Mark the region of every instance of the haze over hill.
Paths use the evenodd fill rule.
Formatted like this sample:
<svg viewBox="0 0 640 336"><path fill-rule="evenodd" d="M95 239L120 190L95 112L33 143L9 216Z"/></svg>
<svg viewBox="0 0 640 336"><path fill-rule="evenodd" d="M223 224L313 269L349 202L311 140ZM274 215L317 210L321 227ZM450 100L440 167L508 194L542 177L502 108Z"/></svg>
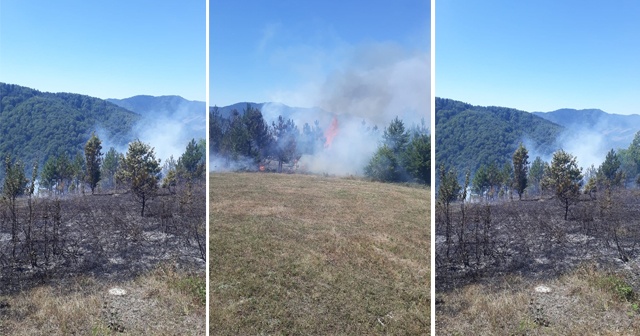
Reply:
<svg viewBox="0 0 640 336"><path fill-rule="evenodd" d="M133 134L154 146L159 157L164 160L171 156L177 158L191 139L206 139L206 103L201 101L191 101L178 96L157 96L139 95L123 99L108 99L106 100L141 115L142 119L132 130Z"/></svg>
<svg viewBox="0 0 640 336"><path fill-rule="evenodd" d="M528 149L531 162L537 155L546 161L550 161L550 155L556 150L561 148L577 156L579 165L585 168L591 165L599 166L610 149L627 148L635 134L640 128L640 115L621 115L611 114L596 109L584 110L562 109L550 112L529 112L503 107L485 106L475 106L458 101L436 97L436 165L444 164L449 167L455 167L461 177L465 169L469 169L472 174L480 165L494 162L500 165L511 160L512 155L521 141Z"/></svg>
<svg viewBox="0 0 640 336"><path fill-rule="evenodd" d="M564 127L565 131L558 140L558 144L565 149L578 155L580 162L587 166L598 163L603 161L607 151L614 149L627 148L640 128L640 115L635 114L627 115L611 114L599 109L587 109L579 110L566 108L548 112L533 112L532 114L546 119Z"/></svg>

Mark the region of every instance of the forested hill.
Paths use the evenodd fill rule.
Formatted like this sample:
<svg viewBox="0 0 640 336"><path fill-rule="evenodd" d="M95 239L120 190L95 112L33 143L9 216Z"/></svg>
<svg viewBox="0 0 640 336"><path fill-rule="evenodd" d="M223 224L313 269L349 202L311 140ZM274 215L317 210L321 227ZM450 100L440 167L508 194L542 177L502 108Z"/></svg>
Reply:
<svg viewBox="0 0 640 336"><path fill-rule="evenodd" d="M73 93L50 93L12 84L0 83L0 155L10 154L23 160L27 166L37 159L41 165L51 155L66 153L71 156L84 149L85 144L93 131L99 131L115 145L124 145L130 140L130 131L135 123L140 119L140 115L101 99Z"/></svg>
<svg viewBox="0 0 640 336"><path fill-rule="evenodd" d="M468 169L472 174L483 164L488 165L494 162L501 166L506 162L510 162L513 154L521 141L528 147L530 154L545 155L551 154L555 149L555 141L562 131L563 127L530 113L510 108L489 106L490 107L475 106L458 101L436 97L435 105L436 115L436 166L443 164L447 167L455 167L460 177Z"/></svg>

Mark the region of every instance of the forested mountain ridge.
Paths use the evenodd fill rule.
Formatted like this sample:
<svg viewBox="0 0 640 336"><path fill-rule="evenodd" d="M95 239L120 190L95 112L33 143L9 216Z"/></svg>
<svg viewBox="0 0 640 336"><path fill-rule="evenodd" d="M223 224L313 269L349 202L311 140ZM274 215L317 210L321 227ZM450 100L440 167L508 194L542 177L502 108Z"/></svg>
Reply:
<svg viewBox="0 0 640 336"><path fill-rule="evenodd" d="M473 174L481 165L488 165L492 163L502 164L509 161L520 143L524 142L529 147L530 153L537 153L541 155L550 155L555 149L556 140L563 130L562 126L527 112L510 108L490 106L489 107L475 106L455 100L436 97L435 101L436 121L436 166L443 164L450 168L455 168L461 177L467 169Z"/></svg>
<svg viewBox="0 0 640 336"><path fill-rule="evenodd" d="M92 132L97 131L101 132L115 145L124 145L130 140L132 128L141 116L133 112L101 99L80 94L43 92L33 89L13 84L0 83L0 154L4 156L8 154L21 159L28 165L37 160L41 165L50 156L65 153L72 155L82 151Z"/></svg>

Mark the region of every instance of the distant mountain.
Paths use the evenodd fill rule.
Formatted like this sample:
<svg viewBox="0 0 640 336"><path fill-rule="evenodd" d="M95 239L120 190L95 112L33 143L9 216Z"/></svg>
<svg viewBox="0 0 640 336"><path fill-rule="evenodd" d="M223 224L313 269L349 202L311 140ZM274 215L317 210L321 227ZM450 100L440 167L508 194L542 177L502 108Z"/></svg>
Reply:
<svg viewBox="0 0 640 336"><path fill-rule="evenodd" d="M271 102L258 103L248 102L240 102L231 105L220 107L211 107L210 111L217 108L220 117L227 119L232 115L234 110L238 112L239 115L243 115L248 105L261 111L265 119L269 124L280 116L286 119L292 119L300 130L306 122L311 125L317 120L322 127L328 127L331 123L334 116L338 118L339 122L344 124L356 122L360 124L364 118L354 116L349 114L338 114L315 107L310 108L304 107L293 107L281 103ZM387 125L377 125L384 128Z"/></svg>
<svg viewBox="0 0 640 336"><path fill-rule="evenodd" d="M435 105L436 109L436 166L443 164L447 167L455 167L460 177L468 169L472 174L483 164L487 165L494 162L501 166L506 162L510 162L513 153L522 141L528 148L530 155L550 155L556 148L556 139L563 130L562 126L527 112L509 108L492 106L486 107L472 105L458 101L436 97Z"/></svg>
<svg viewBox="0 0 640 336"><path fill-rule="evenodd" d="M151 120L158 119L168 119L181 124L185 127L185 131L192 137L199 138L206 138L206 103L202 101L191 101L178 96L157 96L139 95L123 99L106 99L110 102L139 114L145 119Z"/></svg>
<svg viewBox="0 0 640 336"><path fill-rule="evenodd" d="M84 150L84 146L93 131L100 133L109 138L114 145L123 145L131 140L131 129L141 119L140 115L101 99L73 93L50 93L12 84L0 83L0 155L10 154L20 158L28 165L36 159L42 164L49 156L62 152L72 155Z"/></svg>
<svg viewBox="0 0 640 336"><path fill-rule="evenodd" d="M144 116L149 116L183 114L182 112L186 112L200 117L205 116L206 108L206 103L202 101L191 101L175 95L163 96L138 95L129 98L121 99L116 99L110 98L105 100L119 106Z"/></svg>
<svg viewBox="0 0 640 336"><path fill-rule="evenodd" d="M640 130L640 115L635 114L631 115L624 115L610 114L598 109L585 109L581 110L571 109L561 109L550 112L533 112L532 114L543 118L565 127L569 132L574 133L576 137L587 132L593 135L599 135L602 139L600 146L607 150L612 149L627 148L633 139L634 135Z"/></svg>
<svg viewBox="0 0 640 336"><path fill-rule="evenodd" d="M216 106L222 118L228 118L232 115L234 110L238 112L242 116L248 104L252 108L256 109L261 110L265 103L242 102L241 102L230 105L220 107Z"/></svg>

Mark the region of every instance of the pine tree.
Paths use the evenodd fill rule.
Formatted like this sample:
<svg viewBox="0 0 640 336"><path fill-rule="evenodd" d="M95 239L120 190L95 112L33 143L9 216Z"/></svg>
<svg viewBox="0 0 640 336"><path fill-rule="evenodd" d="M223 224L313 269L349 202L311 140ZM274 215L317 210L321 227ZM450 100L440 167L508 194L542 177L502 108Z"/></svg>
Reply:
<svg viewBox="0 0 640 336"><path fill-rule="evenodd" d="M273 144L271 153L278 162L278 173L282 172L282 167L283 163L288 163L296 157L296 153L298 133L297 128L292 119L285 120L282 116L278 116L278 121L272 123Z"/></svg>
<svg viewBox="0 0 640 336"><path fill-rule="evenodd" d="M237 160L243 157L250 157L251 155L250 136L243 118L236 109L232 113L232 118L230 122L229 128L225 133L221 143L220 153L233 160Z"/></svg>
<svg viewBox="0 0 640 336"><path fill-rule="evenodd" d="M568 212L570 204L574 202L579 196L579 192L582 181L582 170L577 166L576 157L562 150L559 150L554 153L552 161L543 184L553 190L557 198L561 201L565 210L564 219L568 219Z"/></svg>
<svg viewBox="0 0 640 336"><path fill-rule="evenodd" d="M623 173L619 171L621 163L615 150L611 149L607 154L604 162L599 166L597 176L600 184L604 184L605 188L615 187L621 185L623 180Z"/></svg>
<svg viewBox="0 0 640 336"><path fill-rule="evenodd" d="M391 148L385 144L378 148L378 149L368 164L364 169L365 176L366 176L374 180L386 182L394 182L399 180L400 178L398 171L399 164L397 160L396 156Z"/></svg>
<svg viewBox="0 0 640 336"><path fill-rule="evenodd" d="M41 185L45 188L53 191L58 194L63 194L68 188L73 176L73 166L69 158L64 152L60 152L56 157L52 156L48 158L44 165L41 176Z"/></svg>
<svg viewBox="0 0 640 336"><path fill-rule="evenodd" d="M218 108L219 107L215 106L210 109L209 118L209 132L210 152L213 154L217 154L220 152L223 135L222 124L222 118Z"/></svg>
<svg viewBox="0 0 640 336"><path fill-rule="evenodd" d="M3 198L8 202L10 212L11 232L11 239L13 244L12 255L14 258L19 237L19 233L17 213L16 203L17 197L24 194L28 181L26 178L24 171L24 167L21 161L14 162L10 155L6 155L4 164L5 178L2 191Z"/></svg>
<svg viewBox="0 0 640 336"><path fill-rule="evenodd" d="M514 152L512 162L513 160L513 187L518 194L520 200L522 199L522 195L524 191L527 186L527 178L529 166L528 158L529 158L527 149L521 143L517 150Z"/></svg>
<svg viewBox="0 0 640 336"><path fill-rule="evenodd" d="M116 181L115 177L119 167L121 160L122 155L116 151L114 147L111 147L107 152L104 157L101 168L102 187L116 188Z"/></svg>
<svg viewBox="0 0 640 336"><path fill-rule="evenodd" d="M144 217L144 213L146 202L154 196L158 188L158 183L161 171L160 160L155 158L154 148L138 140L136 140L129 144L128 150L117 175L119 180L129 185L130 189L141 204L141 216Z"/></svg>
<svg viewBox="0 0 640 336"><path fill-rule="evenodd" d="M260 110L256 108L252 108L248 103L244 112L243 119L245 128L248 134L248 140L246 156L252 158L256 163L261 161L267 154L270 142L269 127L265 121Z"/></svg>
<svg viewBox="0 0 640 336"><path fill-rule="evenodd" d="M92 194L93 194L97 185L101 178L101 173L100 169L102 162L102 157L103 153L101 151L102 147L101 144L101 140L93 132L91 138L87 142L84 149L85 150L86 170L86 181L89 185Z"/></svg>
<svg viewBox="0 0 640 336"><path fill-rule="evenodd" d="M481 164L479 168L476 171L473 177L472 182L472 191L480 195L484 195L488 188L490 187L488 175L487 168L484 164Z"/></svg>
<svg viewBox="0 0 640 336"><path fill-rule="evenodd" d="M414 135L408 144L404 153L404 166L407 172L413 177L426 184L430 184L431 180L431 150L430 135L424 133Z"/></svg>
<svg viewBox="0 0 640 336"><path fill-rule="evenodd" d="M409 141L409 133L405 129L404 124L397 116L384 131L383 138L386 145L397 155L398 155L404 151Z"/></svg>
<svg viewBox="0 0 640 336"><path fill-rule="evenodd" d="M204 176L205 171L205 167L204 160L202 160L202 153L198 145L194 139L192 139L187 146L185 151L177 161L177 171L180 178L190 181Z"/></svg>
<svg viewBox="0 0 640 336"><path fill-rule="evenodd" d="M531 187L534 193L541 193L541 184L544 176L545 168L546 163L538 156L537 156L532 163L528 173L528 186Z"/></svg>
<svg viewBox="0 0 640 336"><path fill-rule="evenodd" d="M85 158L79 151L74 158L71 164L70 169L71 182L68 189L78 192L78 188L84 194L84 188L83 181L86 181L87 177L87 171L85 163Z"/></svg>

